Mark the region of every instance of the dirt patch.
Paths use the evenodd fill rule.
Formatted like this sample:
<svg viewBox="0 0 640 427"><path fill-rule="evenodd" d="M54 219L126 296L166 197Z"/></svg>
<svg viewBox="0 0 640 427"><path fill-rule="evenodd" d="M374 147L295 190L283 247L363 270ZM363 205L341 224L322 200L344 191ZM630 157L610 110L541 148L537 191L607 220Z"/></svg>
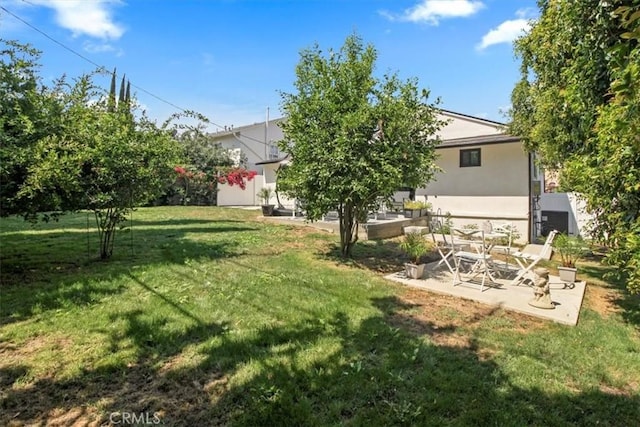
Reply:
<svg viewBox="0 0 640 427"><path fill-rule="evenodd" d="M590 308L595 311L603 317L608 317L614 314L620 313L621 309L617 302L616 302L619 297L619 293L617 291L595 284L589 284L586 289L585 295L586 305Z"/></svg>
<svg viewBox="0 0 640 427"><path fill-rule="evenodd" d="M161 374L148 364L144 363L121 369L116 372L88 372L81 378L69 380L59 380L49 377L43 377L28 385L11 387L3 397L3 411L0 415L0 425L14 426L35 425L60 426L84 426L126 424L123 418L133 416L159 420L166 425L203 425L212 401L216 401L227 392L227 378L220 371L182 370L172 371L161 369L167 373Z"/></svg>
<svg viewBox="0 0 640 427"><path fill-rule="evenodd" d="M471 339L473 330L481 326L482 322L489 317L495 316L507 319L509 330L524 333L530 332L532 329L544 327L545 323L539 319L517 313L507 312L499 308L451 296L439 295L415 289L407 289L400 298L406 304L403 309L391 315L391 322L417 335L427 335L435 344L442 345L469 348L473 346Z"/></svg>

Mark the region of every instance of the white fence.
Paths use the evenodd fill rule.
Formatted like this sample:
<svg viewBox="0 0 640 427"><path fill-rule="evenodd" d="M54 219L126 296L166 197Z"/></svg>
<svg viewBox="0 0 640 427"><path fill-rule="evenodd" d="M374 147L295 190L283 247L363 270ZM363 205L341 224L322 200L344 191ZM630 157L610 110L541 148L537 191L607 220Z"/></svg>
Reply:
<svg viewBox="0 0 640 427"><path fill-rule="evenodd" d="M568 233L572 235L580 235L584 237L588 236L589 223L593 217L585 209L585 203L580 199L576 193L542 193L539 201L540 211L568 212Z"/></svg>

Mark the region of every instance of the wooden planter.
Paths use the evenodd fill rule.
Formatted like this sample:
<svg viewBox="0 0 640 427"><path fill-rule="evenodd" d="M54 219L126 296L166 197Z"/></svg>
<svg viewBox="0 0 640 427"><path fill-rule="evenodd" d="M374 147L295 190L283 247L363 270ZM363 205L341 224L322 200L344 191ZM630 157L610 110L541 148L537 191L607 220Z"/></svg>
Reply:
<svg viewBox="0 0 640 427"><path fill-rule="evenodd" d="M418 265L410 263L405 263L405 269L407 277L413 279L421 279L424 273L424 269L426 264L418 264Z"/></svg>

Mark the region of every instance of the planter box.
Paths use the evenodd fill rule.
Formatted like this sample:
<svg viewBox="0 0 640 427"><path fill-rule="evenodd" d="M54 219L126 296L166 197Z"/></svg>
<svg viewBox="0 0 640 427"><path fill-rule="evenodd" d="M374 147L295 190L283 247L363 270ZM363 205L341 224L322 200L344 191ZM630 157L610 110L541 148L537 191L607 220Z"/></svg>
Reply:
<svg viewBox="0 0 640 427"><path fill-rule="evenodd" d="M405 218L419 218L421 214L421 213L420 209L409 209L405 208L403 212Z"/></svg>
<svg viewBox="0 0 640 427"><path fill-rule="evenodd" d="M275 205L261 205L263 217L264 216L273 216L274 212Z"/></svg>
<svg viewBox="0 0 640 427"><path fill-rule="evenodd" d="M577 272L577 268L565 267L560 266L558 268L560 280L564 282L571 283L575 283L576 279Z"/></svg>
<svg viewBox="0 0 640 427"><path fill-rule="evenodd" d="M426 264L418 264L418 265L410 263L406 263L405 265L405 269L407 277L413 279L421 279L424 273L424 269Z"/></svg>

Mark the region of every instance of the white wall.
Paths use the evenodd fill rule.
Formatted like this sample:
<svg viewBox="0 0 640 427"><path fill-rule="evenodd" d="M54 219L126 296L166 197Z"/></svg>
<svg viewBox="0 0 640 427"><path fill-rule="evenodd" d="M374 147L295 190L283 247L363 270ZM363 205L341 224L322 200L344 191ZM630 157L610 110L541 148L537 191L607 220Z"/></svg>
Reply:
<svg viewBox="0 0 640 427"><path fill-rule="evenodd" d="M439 157L436 162L443 171L436 174L433 181L429 183L425 189L421 189L420 194L451 196L529 196L529 164L528 155L523 151L521 142L485 145L442 148L437 150ZM460 150L481 148L481 167L460 167L459 160Z"/></svg>
<svg viewBox="0 0 640 427"><path fill-rule="evenodd" d="M492 135L502 133L501 125L492 123L484 120L470 117L450 112L443 111L438 114L438 119L448 121L448 123L436 134L443 140L472 137L483 135Z"/></svg>
<svg viewBox="0 0 640 427"><path fill-rule="evenodd" d="M257 170L260 174L264 168L260 165L256 165L256 163L270 159L271 151L269 145L274 145L276 141L283 139L283 133L278 124L282 119L278 119L270 120L268 126L265 126L265 122L257 123L217 132L211 135L214 141L221 143L222 146L229 149L240 149L247 158L248 169ZM265 145L265 130L266 132L266 140L268 145Z"/></svg>
<svg viewBox="0 0 640 427"><path fill-rule="evenodd" d="M217 206L255 206L260 204L260 200L257 196L257 192L264 186L264 177L261 175L257 175L250 181L248 181L244 190L236 185L230 186L227 184L218 184Z"/></svg>
<svg viewBox="0 0 640 427"><path fill-rule="evenodd" d="M528 241L530 200L529 196L529 157L523 150L520 142L476 146L451 147L438 149L439 158L436 163L443 169L427 187L416 190L416 195L425 195L433 207L434 213L451 213L454 226L461 226L472 223L478 224L487 219L503 222L512 222L521 235L520 243ZM481 167L460 167L460 149L481 148Z"/></svg>

